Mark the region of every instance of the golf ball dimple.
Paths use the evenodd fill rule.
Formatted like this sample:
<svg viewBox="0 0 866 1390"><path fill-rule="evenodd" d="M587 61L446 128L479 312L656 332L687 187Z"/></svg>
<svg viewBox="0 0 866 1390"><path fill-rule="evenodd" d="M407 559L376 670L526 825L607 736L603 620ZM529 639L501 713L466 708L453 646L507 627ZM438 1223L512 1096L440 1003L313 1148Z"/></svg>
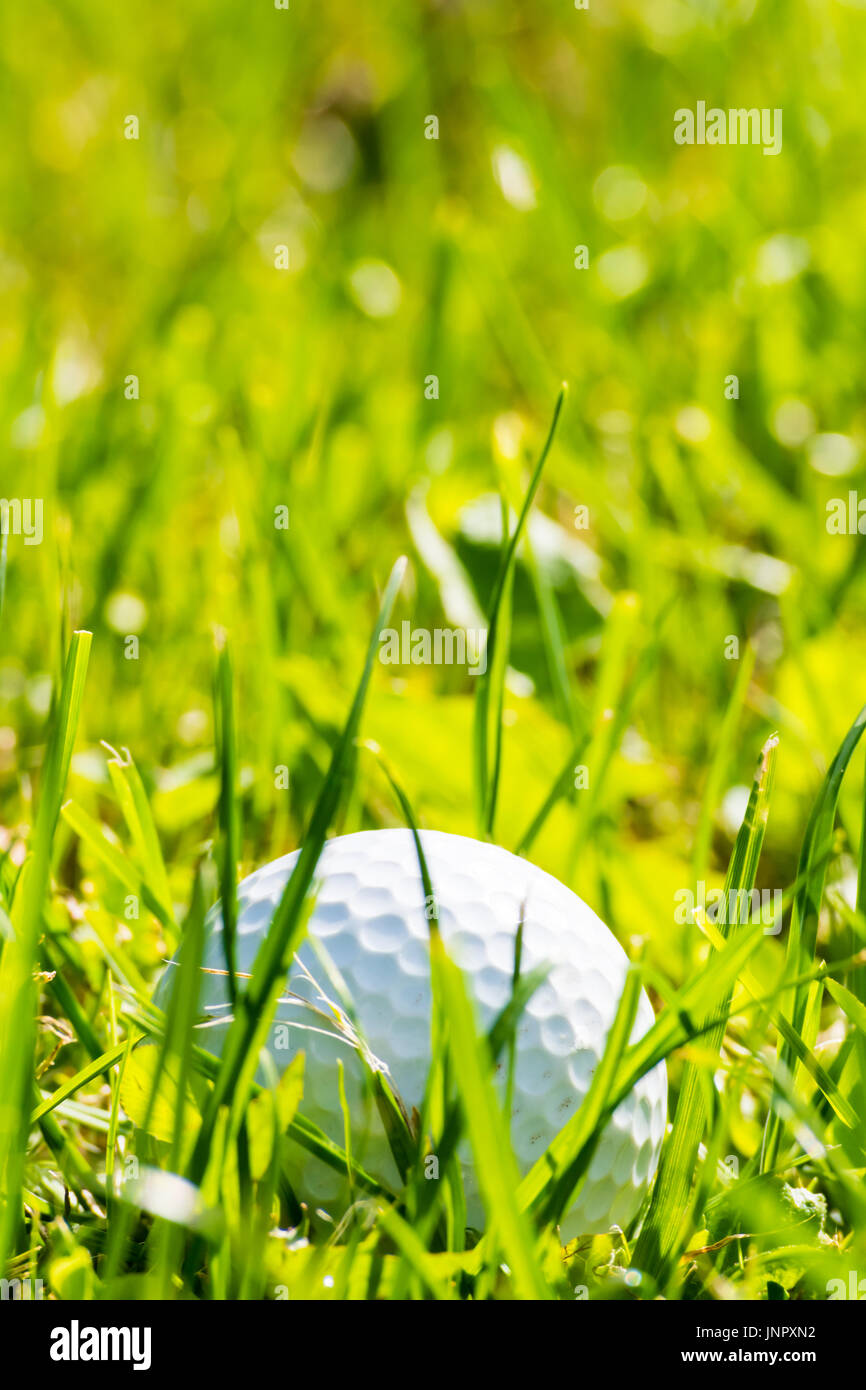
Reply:
<svg viewBox="0 0 866 1390"><path fill-rule="evenodd" d="M579 1107L601 1057L626 976L627 958L608 928L577 895L542 870L496 846L441 832L423 831L421 839L434 890L443 944L464 972L482 1031L488 1029L510 996L516 930L523 920L522 972L549 967L548 977L530 1000L518 1026L511 1127L515 1153L525 1173ZM384 1064L408 1111L420 1104L430 1053L429 924L415 842L409 830L387 829L357 833L326 842L316 872L318 892L305 941L292 970L274 1023L291 1025L286 1048L283 1028L272 1030L272 1054L282 1070L299 1049L306 1052L303 1112L341 1146L344 1138L335 1058L343 1057L355 1155L370 1172L395 1185L399 1179L375 1108L363 1085L363 1064L349 1043L309 1029L328 1029L328 1023L286 995L315 996L297 961L314 977L329 1000L336 995L320 958L324 952L346 985L360 1033L375 1056ZM560 1228L563 1240L631 1223L656 1169L665 1126L667 1081L662 1062L625 1097L601 1135L584 1184ZM236 968L248 974L298 856L296 851L260 868L240 885ZM300 1195L315 1203L341 1200L346 1181L294 1144L293 1179ZM225 976L204 973L200 1009L220 1023L202 1030L200 1041L210 1051L219 1052L230 1022ZM470 1224L483 1227L483 1209L468 1145L461 1152ZM204 965L219 971L224 965L220 915L216 909L209 916ZM654 1020L649 1000L641 994L632 1041L644 1034ZM506 1067L498 1066L494 1081L504 1097ZM156 1000L164 1002L168 980L161 985Z"/></svg>

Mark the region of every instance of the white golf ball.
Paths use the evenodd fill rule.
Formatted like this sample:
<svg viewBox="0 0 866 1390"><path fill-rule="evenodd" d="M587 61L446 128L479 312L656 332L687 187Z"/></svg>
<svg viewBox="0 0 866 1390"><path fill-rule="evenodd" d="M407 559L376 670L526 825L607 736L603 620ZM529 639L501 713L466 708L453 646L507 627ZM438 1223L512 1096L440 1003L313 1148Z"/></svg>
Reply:
<svg viewBox="0 0 866 1390"><path fill-rule="evenodd" d="M522 972L548 965L548 978L531 998L518 1024L511 1129L513 1145L522 1173L528 1170L581 1104L601 1056L625 980L628 959L609 929L580 898L538 867L493 845L446 833L422 831L421 839L433 886L444 945L465 974L482 1030L488 1029L511 995L516 930L523 918ZM330 1000L340 1001L323 959L335 967L351 998L359 1030L375 1057L384 1063L408 1111L421 1104L430 1055L431 1002L428 923L416 847L409 829L386 829L352 834L326 842L315 873L319 889L306 940L292 969L268 1045L281 1070L300 1049L306 1052L303 1113L341 1146L344 1138L336 1061L343 1058L354 1155L375 1177L397 1184L397 1172L356 1051L329 1023L289 994L316 1002L317 992L298 965L300 960ZM628 1225L636 1214L656 1168L665 1125L667 1081L663 1062L637 1084L606 1124L580 1194L561 1225L562 1239ZM239 885L237 969L248 973L298 856L296 851L260 868ZM317 1206L338 1205L345 1198L346 1178L293 1144L298 1194ZM200 1007L210 1018L197 1039L208 1051L219 1052L230 1022L225 976L204 974ZM483 1227L483 1212L467 1146L460 1151L470 1224ZM204 964L218 970L225 966L218 909L210 916ZM642 992L632 1042L645 1033L653 1022L653 1010ZM501 1060L496 1081L503 1096L506 1066Z"/></svg>

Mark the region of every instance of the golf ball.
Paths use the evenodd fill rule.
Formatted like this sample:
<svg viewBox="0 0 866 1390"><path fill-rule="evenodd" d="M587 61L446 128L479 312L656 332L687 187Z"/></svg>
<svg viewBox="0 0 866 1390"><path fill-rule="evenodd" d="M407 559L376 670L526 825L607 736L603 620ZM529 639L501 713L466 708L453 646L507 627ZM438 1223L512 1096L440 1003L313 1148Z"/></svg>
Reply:
<svg viewBox="0 0 866 1390"><path fill-rule="evenodd" d="M355 833L326 842L316 870L318 891L306 941L297 955L270 1034L269 1048L281 1070L301 1048L306 1053L302 1112L342 1146L345 1124L339 1098L337 1058L343 1058L354 1155L374 1175L393 1185L398 1177L357 1053L350 1043L302 999L323 1007L320 995L340 1003L334 984L348 992L359 1031L376 1058L384 1064L408 1111L421 1104L430 1056L431 999L428 922L416 847L409 829L385 829ZM446 833L425 831L420 833L446 949L464 973L482 1029L488 1029L511 995L516 929L523 919L522 972L548 966L547 979L530 999L518 1025L511 1125L512 1145L522 1172L526 1172L579 1107L601 1056L625 980L627 957L607 927L580 898L543 870L497 846ZM642 1078L610 1118L596 1148L584 1186L560 1227L563 1240L628 1224L636 1214L656 1168L665 1125L667 1083L664 1062ZM297 850L260 868L238 885L237 969L248 973L297 859ZM292 1143L296 1190L310 1203L332 1209L345 1199L346 1178ZM208 1018L197 1041L218 1054L231 1020L225 975L205 974L200 1006ZM468 1146L460 1151L470 1224L483 1227L483 1212ZM225 966L218 908L209 916L204 965L218 971ZM646 1032L655 1016L642 992L632 1040ZM503 1096L506 1065L501 1061L496 1080Z"/></svg>

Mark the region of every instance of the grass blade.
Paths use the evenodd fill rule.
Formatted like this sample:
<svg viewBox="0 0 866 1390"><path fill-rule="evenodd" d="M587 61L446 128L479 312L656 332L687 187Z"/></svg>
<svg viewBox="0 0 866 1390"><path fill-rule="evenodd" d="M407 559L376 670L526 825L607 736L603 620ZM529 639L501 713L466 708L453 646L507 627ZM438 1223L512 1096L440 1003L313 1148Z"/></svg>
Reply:
<svg viewBox="0 0 866 1390"><path fill-rule="evenodd" d="M502 732L501 719L492 720L492 712L500 710L507 654L498 649L503 646L501 630L506 622L505 604L515 562L517 547L539 485L544 466L553 443L567 388L563 385L557 398L548 434L532 475L514 531L504 549L490 605L486 650L487 658L485 672L479 676L475 708L474 741L476 788L481 826L485 835L492 836L496 813L497 770L500 764ZM491 732L494 746L491 751Z"/></svg>
<svg viewBox="0 0 866 1390"><path fill-rule="evenodd" d="M220 1108L232 1098L237 1102L237 1089L245 1072L243 1088L248 1090L255 1067L255 1044L261 1039L276 1006L278 994L303 930L303 909L321 850L348 776L354 744L379 647L379 636L389 617L407 564L401 557L391 572L368 648L364 669L346 724L336 746L300 854L254 963L251 981L242 995L225 1043L221 1065L204 1116L188 1173L194 1182L200 1181L207 1165L210 1142Z"/></svg>
<svg viewBox="0 0 866 1390"><path fill-rule="evenodd" d="M633 1027L639 1002L642 979L640 970L633 965L627 973L617 1010L607 1038L601 1060L596 1068L589 1088L575 1117L575 1123L569 1137L569 1151L567 1159L558 1155L547 1185L534 1205L542 1224L557 1224L576 1199L603 1130L602 1116L607 1112L609 1098L623 1054ZM547 1152L554 1160L553 1145Z"/></svg>
<svg viewBox="0 0 866 1390"><path fill-rule="evenodd" d="M832 844L835 816L843 778L855 749L866 727L866 706L859 712L831 763L810 815L798 863L798 879L801 884L793 904L786 957L786 973L790 976L803 973L815 958L819 917L826 875L828 852ZM774 1168L777 1163L784 1127L777 1107L771 1105L765 1127L761 1159L762 1172ZM797 1034L802 1034L809 989L799 984L785 1002L782 1012ZM796 1060L789 1041L782 1037L777 1052L780 1063L787 1069L793 1069Z"/></svg>
<svg viewBox="0 0 866 1390"><path fill-rule="evenodd" d="M511 1147L508 1127L482 1058L487 1043L479 1039L471 1006L460 972L447 956L437 933L431 940L431 966L438 976L438 983L449 1026L449 1039L476 1171L488 1218L488 1245L500 1244L513 1276L517 1297L545 1300L550 1294L535 1258L531 1229L519 1208L517 1198L519 1175Z"/></svg>
<svg viewBox="0 0 866 1390"><path fill-rule="evenodd" d="M221 836L220 867L220 897L223 928L222 934L230 1002L234 1008L238 993L236 947L238 907L237 900L237 866L240 855L241 830L237 789L237 761L232 666L228 644L223 633L218 635L218 653L214 692L214 723L220 776L219 817Z"/></svg>
<svg viewBox="0 0 866 1390"><path fill-rule="evenodd" d="M107 765L113 788L131 835L140 866L143 883L148 886L148 895L159 903L162 915L158 918L169 930L169 936L175 938L173 906L166 868L156 828L142 779L128 749L121 755L108 745L103 744L111 754Z"/></svg>
<svg viewBox="0 0 866 1390"><path fill-rule="evenodd" d="M3 1059L0 1081L0 1266L3 1271L18 1225L33 1076L35 1036L36 994L33 977L37 962L44 901L49 891L53 842L79 719L91 639L90 632L77 632L72 637L49 739L31 855L24 865L12 909L14 939L5 943L0 964L0 1055Z"/></svg>

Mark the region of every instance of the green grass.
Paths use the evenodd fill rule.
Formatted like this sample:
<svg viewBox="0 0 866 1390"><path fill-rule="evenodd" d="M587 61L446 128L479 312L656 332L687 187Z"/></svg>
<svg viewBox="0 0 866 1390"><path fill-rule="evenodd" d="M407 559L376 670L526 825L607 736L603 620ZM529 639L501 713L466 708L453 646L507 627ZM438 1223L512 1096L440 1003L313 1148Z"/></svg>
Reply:
<svg viewBox="0 0 866 1390"><path fill-rule="evenodd" d="M0 565L0 1275L41 1277L56 1298L575 1298L827 1298L828 1281L866 1269L866 807L858 656L866 630L862 539L827 532L827 502L863 488L865 282L858 245L863 33L855 7L618 4L605 17L552 2L376 8L294 2L288 12L211 0L120 14L107 0L9 0L0 13L4 316L0 340L0 496L44 501L43 543L2 536ZM518 1173L492 1075L494 1058L512 1068L517 1020L540 981L515 965L512 1000L487 1037L479 1036L466 983L430 931L436 983L431 1073L423 1097L402 1098L370 1079L403 1174L397 1191L363 1168L343 1120L341 1146L304 1116L302 1061L281 1075L260 1060L260 1043L308 915L317 859L326 836L397 823L493 837L571 885L607 921L634 965L592 1092L529 1174ZM656 1185L634 1228L560 1247L556 1230L612 1107L662 1057L668 1061L671 1124ZM673 111L697 101L784 109L784 152L674 145ZM236 969L236 883L255 867L298 846L303 853L250 979ZM406 621L417 627L488 627L488 670L380 664L377 630ZM234 1022L219 1061L195 1034L204 917L220 897ZM780 932L675 918L676 895L697 884L782 891ZM298 1144L350 1175L356 1208L318 1219L291 1187L288 1158ZM488 1216L483 1235L467 1234L457 1147L472 1147ZM643 1041L626 1043L637 986L648 989L658 1020ZM155 980L178 951L164 1010L151 1003ZM440 1156L441 1182L423 1180L424 1155Z"/></svg>

